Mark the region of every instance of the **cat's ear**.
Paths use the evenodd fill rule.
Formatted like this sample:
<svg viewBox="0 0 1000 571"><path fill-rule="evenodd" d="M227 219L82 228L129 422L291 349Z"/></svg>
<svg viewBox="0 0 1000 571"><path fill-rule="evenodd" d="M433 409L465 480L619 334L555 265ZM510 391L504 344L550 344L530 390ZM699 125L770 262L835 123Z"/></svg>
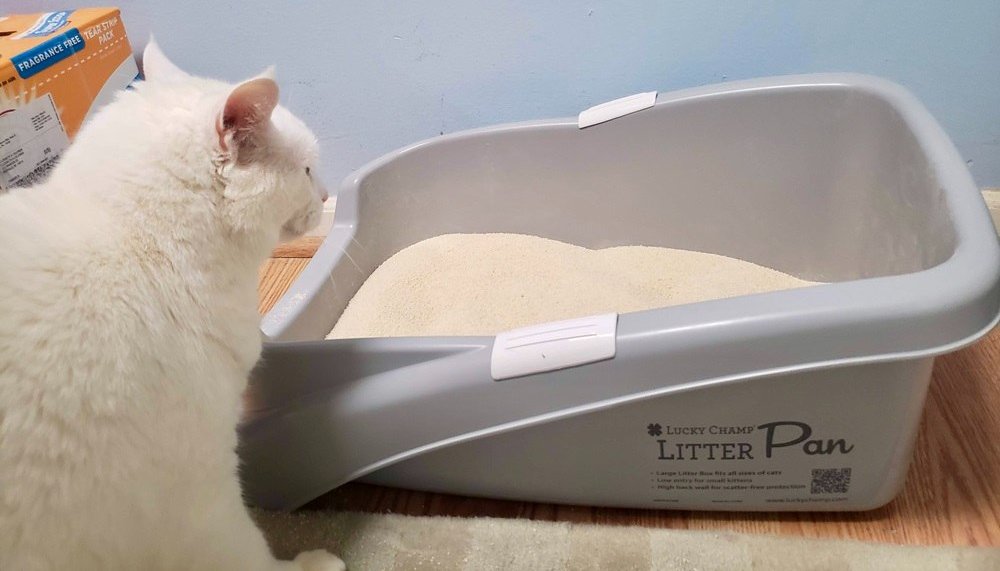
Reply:
<svg viewBox="0 0 1000 571"><path fill-rule="evenodd" d="M253 155L252 150L259 149L270 125L271 114L277 105L279 93L277 84L270 78L259 77L240 84L230 92L221 111L216 120L216 126L220 148L242 162L252 160Z"/></svg>
<svg viewBox="0 0 1000 571"><path fill-rule="evenodd" d="M266 68L262 73L257 76L257 78L262 78L269 79L273 81L276 79L275 65L271 65Z"/></svg>
<svg viewBox="0 0 1000 571"><path fill-rule="evenodd" d="M156 42L154 37L151 34L149 41L144 49L142 61L143 65L143 72L145 80L162 81L174 81L190 77L170 61L162 51Z"/></svg>

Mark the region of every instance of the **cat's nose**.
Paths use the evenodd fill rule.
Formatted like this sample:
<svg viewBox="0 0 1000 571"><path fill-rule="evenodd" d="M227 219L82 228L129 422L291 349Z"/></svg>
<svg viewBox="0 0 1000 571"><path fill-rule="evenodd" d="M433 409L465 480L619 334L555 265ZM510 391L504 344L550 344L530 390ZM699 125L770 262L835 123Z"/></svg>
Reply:
<svg viewBox="0 0 1000 571"><path fill-rule="evenodd" d="M321 186L319 189L320 197L321 201L325 203L328 200L329 196L327 189L325 187Z"/></svg>

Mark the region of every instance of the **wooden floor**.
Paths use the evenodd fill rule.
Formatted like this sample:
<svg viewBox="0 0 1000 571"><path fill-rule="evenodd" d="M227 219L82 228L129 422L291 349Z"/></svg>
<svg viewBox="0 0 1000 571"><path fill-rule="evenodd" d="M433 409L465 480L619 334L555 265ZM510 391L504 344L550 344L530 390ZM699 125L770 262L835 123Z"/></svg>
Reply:
<svg viewBox="0 0 1000 571"><path fill-rule="evenodd" d="M1000 327L978 344L937 360L909 477L901 495L886 507L870 512L851 514L752 514L709 512L626 510L553 505L480 499L417 492L350 483L313 502L310 506L416 515L485 516L685 529L724 530L833 538L847 538L904 544L938 544L1000 546ZM271 307L309 261L307 257L272 258L261 271L261 312ZM282 250L281 256L308 256L312 252L308 246Z"/></svg>

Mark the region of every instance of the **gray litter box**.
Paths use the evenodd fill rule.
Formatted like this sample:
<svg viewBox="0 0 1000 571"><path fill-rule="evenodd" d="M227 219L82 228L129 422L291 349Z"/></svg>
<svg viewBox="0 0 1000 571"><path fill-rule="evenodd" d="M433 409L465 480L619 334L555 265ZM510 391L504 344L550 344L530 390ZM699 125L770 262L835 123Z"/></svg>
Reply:
<svg viewBox="0 0 1000 571"><path fill-rule="evenodd" d="M984 202L949 138L914 97L894 84L864 76L835 74L787 77L730 83L615 102L572 119L527 122L441 136L389 154L350 176L340 189L334 228L307 268L261 324L268 343L251 383L241 448L246 492L251 503L267 508L292 509L350 480L467 495L601 506L742 510L865 510L893 499L904 480L935 356L956 350L986 334L998 322L1000 247ZM494 337L446 337L322 340L364 280L386 259L411 244L443 233L527 233L592 248L628 245L664 246L732 256L827 285L530 327Z"/></svg>

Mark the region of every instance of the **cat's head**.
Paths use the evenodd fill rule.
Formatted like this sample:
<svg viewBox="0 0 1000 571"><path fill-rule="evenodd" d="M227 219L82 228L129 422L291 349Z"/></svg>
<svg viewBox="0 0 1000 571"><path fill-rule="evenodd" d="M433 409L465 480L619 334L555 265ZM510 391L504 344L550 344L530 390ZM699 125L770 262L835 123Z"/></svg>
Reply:
<svg viewBox="0 0 1000 571"><path fill-rule="evenodd" d="M286 240L300 235L318 224L327 192L317 174L318 146L316 137L303 122L278 103L279 91L271 68L258 76L234 85L187 74L170 61L151 37L143 53L144 82L138 89L162 108L167 130L176 139L167 143L184 146L183 138L190 138L184 151L193 165L203 164L209 167L212 186L219 195L216 200L234 231L252 231L265 224L280 229L280 239Z"/></svg>

